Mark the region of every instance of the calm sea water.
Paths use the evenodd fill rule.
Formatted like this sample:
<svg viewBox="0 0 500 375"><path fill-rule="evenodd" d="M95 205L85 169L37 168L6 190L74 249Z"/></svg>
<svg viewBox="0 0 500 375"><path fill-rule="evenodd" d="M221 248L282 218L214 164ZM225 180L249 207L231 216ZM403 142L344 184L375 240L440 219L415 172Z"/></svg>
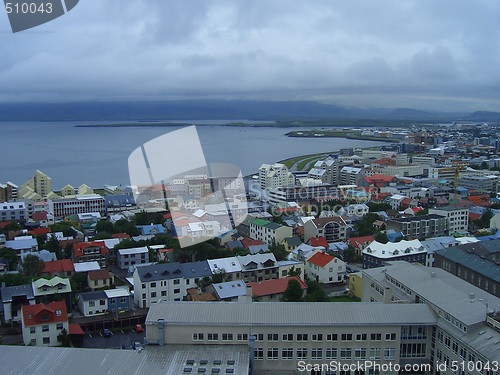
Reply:
<svg viewBox="0 0 500 375"><path fill-rule="evenodd" d="M115 185L128 185L129 181L127 160L129 155L133 150L150 140L180 127L122 127L74 127L78 124L87 124L91 122L0 122L0 132L2 160L0 164L0 184L9 180L19 185L26 182L38 169L51 176L54 190L59 189L68 183L76 187L83 183L93 187L101 187L106 184ZM219 126L227 122L207 121L200 122L188 121L194 124L204 123L197 128L207 162L226 162L238 165L244 174L256 172L262 163L272 163L289 157L320 152L329 152L349 147L368 147L382 144L378 142L332 138L291 138L284 135L292 129L265 127L237 127Z"/></svg>

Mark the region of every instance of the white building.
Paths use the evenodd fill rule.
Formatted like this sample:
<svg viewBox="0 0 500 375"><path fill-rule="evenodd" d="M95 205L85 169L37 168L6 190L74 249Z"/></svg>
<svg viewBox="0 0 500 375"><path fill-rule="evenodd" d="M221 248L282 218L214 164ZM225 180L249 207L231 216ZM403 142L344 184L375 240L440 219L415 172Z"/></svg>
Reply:
<svg viewBox="0 0 500 375"><path fill-rule="evenodd" d="M144 264L149 262L149 252L148 248L144 246L144 247L131 248L127 249L119 249L117 253L117 257L118 267L123 270L128 269L129 266L140 264Z"/></svg>
<svg viewBox="0 0 500 375"><path fill-rule="evenodd" d="M387 261L404 260L411 262L418 262L425 265L427 261L427 250L418 239L413 240L404 240L394 243L389 242L385 244L374 241L362 251L363 257L363 268L371 268L383 266Z"/></svg>
<svg viewBox="0 0 500 375"><path fill-rule="evenodd" d="M25 221L27 218L27 214L25 204L24 202L5 202L0 204L0 221Z"/></svg>
<svg viewBox="0 0 500 375"><path fill-rule="evenodd" d="M284 164L276 163L271 165L267 164L262 164L259 169L260 185L261 189L272 189L280 187L291 186L295 186L295 177L288 169Z"/></svg>
<svg viewBox="0 0 500 375"><path fill-rule="evenodd" d="M469 216L469 212L468 208L448 206L439 208L429 209L429 214L436 214L442 216L447 217L449 224L449 234L452 235L458 232L468 232Z"/></svg>
<svg viewBox="0 0 500 375"><path fill-rule="evenodd" d="M30 236L22 236L18 237L15 237L14 240L6 241L4 246L15 250L18 256L21 257L25 254L33 252L38 250L38 245L37 240Z"/></svg>
<svg viewBox="0 0 500 375"><path fill-rule="evenodd" d="M336 283L342 282L346 273L346 264L339 258L333 256L321 251L316 251L308 257L305 263L305 271L309 278L315 280L321 284Z"/></svg>
<svg viewBox="0 0 500 375"><path fill-rule="evenodd" d="M108 311L108 299L106 294L102 291L94 291L90 292L78 293L78 307L81 313L86 316L103 315Z"/></svg>
<svg viewBox="0 0 500 375"><path fill-rule="evenodd" d="M69 326L66 306L63 301L58 301L47 304L25 305L22 306L22 328L24 345L37 346L58 346L60 343L57 338L61 333L64 328L69 333Z"/></svg>

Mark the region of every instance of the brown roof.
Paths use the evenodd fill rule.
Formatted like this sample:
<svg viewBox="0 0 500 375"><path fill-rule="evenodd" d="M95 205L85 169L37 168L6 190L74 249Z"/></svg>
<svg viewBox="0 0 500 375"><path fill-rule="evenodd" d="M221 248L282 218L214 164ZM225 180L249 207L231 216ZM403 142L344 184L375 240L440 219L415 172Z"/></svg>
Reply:
<svg viewBox="0 0 500 375"><path fill-rule="evenodd" d="M99 270L89 271L88 274L89 279L93 281L96 280L100 280L107 279L111 278L111 274L108 270L104 269L103 270Z"/></svg>
<svg viewBox="0 0 500 375"><path fill-rule="evenodd" d="M52 323L56 323L68 321L67 311L66 306L64 301L58 301L56 302L52 302L48 304L22 305L22 315L25 326L32 326L36 325Z"/></svg>
<svg viewBox="0 0 500 375"><path fill-rule="evenodd" d="M74 267L73 262L69 259L61 259L63 260L59 260L44 262L44 267L43 272L46 273L53 274L53 273L62 271L65 272L70 272L74 271Z"/></svg>

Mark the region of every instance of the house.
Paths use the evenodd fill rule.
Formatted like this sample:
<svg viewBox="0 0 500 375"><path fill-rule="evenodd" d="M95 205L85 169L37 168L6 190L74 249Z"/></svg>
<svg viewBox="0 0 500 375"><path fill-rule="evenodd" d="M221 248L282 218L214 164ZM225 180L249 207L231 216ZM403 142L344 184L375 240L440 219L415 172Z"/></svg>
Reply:
<svg viewBox="0 0 500 375"><path fill-rule="evenodd" d="M357 255L361 256L362 252L369 244L375 240L374 236L372 235L368 235L370 236L353 237L349 238L348 241L349 245L353 247L355 249L356 255Z"/></svg>
<svg viewBox="0 0 500 375"><path fill-rule="evenodd" d="M257 299L263 302L275 302L280 301L289 284L290 280L296 280L299 284L303 292L302 297L305 297L307 290L307 285L299 277L295 276L285 277L286 278L265 280L258 282L253 282L247 283L247 287L250 287L252 291L252 297Z"/></svg>
<svg viewBox="0 0 500 375"><path fill-rule="evenodd" d="M87 279L88 287L92 290L107 288L111 288L114 284L114 276L111 272L106 269L101 269L99 270L95 270L89 271L87 275Z"/></svg>
<svg viewBox="0 0 500 375"><path fill-rule="evenodd" d="M117 288L115 289L103 290L108 300L108 311L111 313L115 313L117 314L131 310L131 294L127 289L123 288Z"/></svg>
<svg viewBox="0 0 500 375"><path fill-rule="evenodd" d="M389 261L404 260L410 262L417 262L425 265L427 261L427 250L418 239L409 241L401 240L400 242L383 244L373 240L373 242L363 250L363 269L379 267L384 265Z"/></svg>
<svg viewBox="0 0 500 375"><path fill-rule="evenodd" d="M106 267L108 256L108 250L104 242L105 241L95 241L91 242L81 242L73 244L73 263L82 263L96 261L98 262L100 267L102 268Z"/></svg>
<svg viewBox="0 0 500 375"><path fill-rule="evenodd" d="M270 252L268 244L263 244L261 245L253 245L248 247L248 252L251 254L259 254L268 253Z"/></svg>
<svg viewBox="0 0 500 375"><path fill-rule="evenodd" d="M348 225L342 217L338 216L334 217L320 218L307 221L304 225L304 240L307 241L311 238L325 237L328 243L333 242L344 240L347 238L347 229Z"/></svg>
<svg viewBox="0 0 500 375"><path fill-rule="evenodd" d="M449 234L452 235L458 232L463 232L468 230L469 220L469 211L467 208L450 206L433 209L429 209L429 214L435 214L446 217L448 220L449 230Z"/></svg>
<svg viewBox="0 0 500 375"><path fill-rule="evenodd" d="M81 313L86 316L103 315L108 311L108 298L104 291L94 291L90 292L86 292L77 294L78 302L78 307Z"/></svg>
<svg viewBox="0 0 500 375"><path fill-rule="evenodd" d="M239 297L245 296L247 293L247 288L245 282L241 280L236 280L232 281L219 283L214 283L210 285L206 288L206 291L213 294L215 296L216 300L230 302L234 302L238 301Z"/></svg>
<svg viewBox="0 0 500 375"><path fill-rule="evenodd" d="M44 268L41 276L48 276L71 277L74 271L73 262L69 259L63 259L59 260L53 260L48 262L44 262Z"/></svg>
<svg viewBox="0 0 500 375"><path fill-rule="evenodd" d="M123 270L128 269L128 267L138 264L144 264L149 262L149 251L147 247L143 246L143 247L132 248L126 249L119 249L117 253L117 263L119 268Z"/></svg>
<svg viewBox="0 0 500 375"><path fill-rule="evenodd" d="M32 288L36 303L47 303L55 301L64 301L66 306L67 311L71 311L71 301L72 289L71 284L69 279L56 276L52 277L54 278L48 279L41 278L32 282Z"/></svg>
<svg viewBox="0 0 500 375"><path fill-rule="evenodd" d="M261 219L255 219L250 222L250 237L253 239L260 240L270 245L274 243L281 243L284 239L288 237L292 237L293 233L293 229L287 226L284 226L267 220Z"/></svg>
<svg viewBox="0 0 500 375"><path fill-rule="evenodd" d="M304 262L292 259L277 261L279 278L289 277L291 272L295 273L294 274L298 273L299 277L303 280L305 279Z"/></svg>
<svg viewBox="0 0 500 375"><path fill-rule="evenodd" d="M308 277L309 278L323 284L342 282L344 277L346 274L346 264L339 258L333 256L321 251L315 251L305 262L305 271Z"/></svg>
<svg viewBox="0 0 500 375"><path fill-rule="evenodd" d="M139 229L141 235L151 235L164 234L165 232L165 228L160 224L152 224L148 225L136 226L137 229Z"/></svg>
<svg viewBox="0 0 500 375"><path fill-rule="evenodd" d="M0 309L3 313L2 322L5 323L17 322L21 321L21 307L24 305L35 304L35 297L33 291L32 284L27 284L23 285L6 287L2 285L0 292L2 299L3 309Z"/></svg>
<svg viewBox="0 0 500 375"><path fill-rule="evenodd" d="M209 266L212 274L225 273L231 280L235 281L241 279L242 268L240 263L236 257L229 257L225 258L207 260Z"/></svg>
<svg viewBox="0 0 500 375"><path fill-rule="evenodd" d="M35 346L57 346L61 344L58 337L64 329L69 334L68 316L65 303L62 301L55 301L48 304L43 303L32 305L24 305L21 310L22 314L22 329L24 345Z"/></svg>
<svg viewBox="0 0 500 375"><path fill-rule="evenodd" d="M284 240L280 243L285 246L285 250L289 252L293 250L303 243L302 242L300 238L296 236L292 236L294 237L288 237L284 239Z"/></svg>
<svg viewBox="0 0 500 375"><path fill-rule="evenodd" d="M241 265L242 275L242 279L246 282L267 280L268 279L279 278L277 261L273 253L267 253L265 254L256 254L244 256L237 256L236 258Z"/></svg>
<svg viewBox="0 0 500 375"><path fill-rule="evenodd" d="M14 240L6 241L4 246L12 249L16 251L16 253L20 258L24 254L33 252L38 250L38 244L36 239L31 236L20 236L13 239Z"/></svg>

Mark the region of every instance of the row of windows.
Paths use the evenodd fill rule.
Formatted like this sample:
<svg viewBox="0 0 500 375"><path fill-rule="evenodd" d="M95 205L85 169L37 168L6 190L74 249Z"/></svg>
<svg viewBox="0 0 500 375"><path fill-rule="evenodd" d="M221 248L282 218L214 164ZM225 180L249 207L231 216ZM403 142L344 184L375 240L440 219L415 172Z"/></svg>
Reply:
<svg viewBox="0 0 500 375"><path fill-rule="evenodd" d="M348 360L354 359L359 360L369 359L378 360L382 359L381 355L383 354L383 360L395 360L396 348L386 348L382 350L381 348L339 348L314 348L309 350L308 348L281 348L281 359L286 360L302 359L324 360L331 360L335 359ZM279 360L279 348L269 348L266 350L263 348L255 348L254 354L255 359L260 360L266 359L269 360ZM264 353L267 356L264 358Z"/></svg>
<svg viewBox="0 0 500 375"><path fill-rule="evenodd" d="M316 342L325 340L329 342L338 340L340 336L340 341L364 341L368 341L368 334L364 333L356 334L345 333L341 334L312 334L300 333L298 334L281 334L281 341L298 341L298 342L311 340ZM256 337L256 341L263 341L266 336L268 342L279 341L280 335L276 333L270 333L266 335L261 333L259 334L254 334ZM382 341L382 333L373 333L369 335L371 341ZM235 336L231 333L223 333L221 336L223 341L232 341ZM385 341L395 341L397 337L396 333L385 333ZM204 333L193 333L193 341L204 341ZM207 335L209 341L215 341L219 340L219 333L211 333ZM248 341L248 334L237 334L237 341L243 340Z"/></svg>
<svg viewBox="0 0 500 375"><path fill-rule="evenodd" d="M50 330L50 325L42 325L41 327L41 331L44 332L49 332ZM56 330L61 330L64 328L63 323L57 323L56 326ZM30 328L30 334L35 334L37 326L33 326L31 327Z"/></svg>

